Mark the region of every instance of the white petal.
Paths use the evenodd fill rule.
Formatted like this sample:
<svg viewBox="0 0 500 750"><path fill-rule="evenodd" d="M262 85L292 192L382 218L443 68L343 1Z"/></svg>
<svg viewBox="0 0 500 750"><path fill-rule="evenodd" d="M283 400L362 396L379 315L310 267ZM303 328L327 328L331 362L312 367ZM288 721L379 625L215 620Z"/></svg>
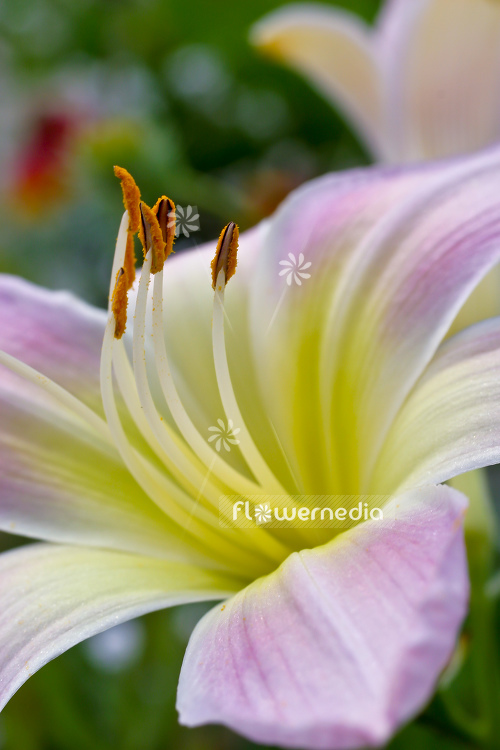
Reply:
<svg viewBox="0 0 500 750"><path fill-rule="evenodd" d="M500 137L500 5L486 0L396 0L388 5L381 24L380 51L387 89L387 106L393 117L392 127L393 161L438 158L475 151L497 142Z"/></svg>
<svg viewBox="0 0 500 750"><path fill-rule="evenodd" d="M438 351L433 361L406 401L393 425L380 458L373 482L373 488L400 486L406 487L441 481L474 469L500 462L500 319L496 318L476 325L447 340Z"/></svg>
<svg viewBox="0 0 500 750"><path fill-rule="evenodd" d="M356 16L335 8L313 4L286 7L273 12L260 21L252 30L252 42L274 57L284 60L308 76L318 89L335 103L340 105L352 120L362 136L377 156L384 156L385 150L381 82L373 34Z"/></svg>
<svg viewBox="0 0 500 750"><path fill-rule="evenodd" d="M238 590L238 585L230 579L195 567L127 554L73 547L45 545L31 545L0 555L0 709L26 680L46 663L82 640L126 620L154 610L185 602L224 597L229 592Z"/></svg>

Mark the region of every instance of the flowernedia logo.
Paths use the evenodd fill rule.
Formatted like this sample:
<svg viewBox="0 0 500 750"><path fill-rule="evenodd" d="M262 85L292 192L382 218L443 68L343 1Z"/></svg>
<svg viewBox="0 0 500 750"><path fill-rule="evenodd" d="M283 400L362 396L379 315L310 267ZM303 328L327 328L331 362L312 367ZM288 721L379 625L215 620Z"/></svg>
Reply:
<svg viewBox="0 0 500 750"><path fill-rule="evenodd" d="M395 516L395 506L388 503L390 495L346 495L252 496L248 497L231 495L221 497L219 503L219 524L224 527L242 527L246 528L267 526L271 528L297 526L320 528L336 527L347 528L361 521L381 521Z"/></svg>

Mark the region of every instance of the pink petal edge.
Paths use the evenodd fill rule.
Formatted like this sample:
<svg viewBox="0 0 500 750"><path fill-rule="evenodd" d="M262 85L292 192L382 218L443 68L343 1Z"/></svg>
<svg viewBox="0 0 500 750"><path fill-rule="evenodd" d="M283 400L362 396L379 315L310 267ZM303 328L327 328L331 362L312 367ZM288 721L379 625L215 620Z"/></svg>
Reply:
<svg viewBox="0 0 500 750"><path fill-rule="evenodd" d="M468 600L468 580L462 525L466 498L449 487L440 486L411 491L394 501L399 508L397 520L367 521L323 547L292 554L275 573L255 582L224 604L212 609L197 626L189 643L181 672L177 702L181 723L190 726L220 722L253 740L293 748L306 747L312 750L337 750L384 743L400 724L418 712L430 697L440 673L452 653Z"/></svg>

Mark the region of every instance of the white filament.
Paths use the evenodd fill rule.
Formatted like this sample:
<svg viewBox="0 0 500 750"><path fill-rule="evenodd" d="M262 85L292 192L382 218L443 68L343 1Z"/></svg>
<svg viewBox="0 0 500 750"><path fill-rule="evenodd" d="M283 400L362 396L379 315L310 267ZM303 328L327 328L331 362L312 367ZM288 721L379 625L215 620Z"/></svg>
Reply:
<svg viewBox="0 0 500 750"><path fill-rule="evenodd" d="M117 237L110 281L109 300L109 305L111 305L116 279L119 270L124 264L124 259L126 247L128 226L129 224L129 216L128 211L125 211L122 217Z"/></svg>
<svg viewBox="0 0 500 750"><path fill-rule="evenodd" d="M226 462L216 453L199 432L184 408L172 376L166 349L163 316L163 270L155 275L153 298L153 339L155 350L155 358L158 375L163 394L173 418L181 434L201 461L224 483L230 488L234 494L243 494L255 495L262 492L262 487L243 475Z"/></svg>
<svg viewBox="0 0 500 750"><path fill-rule="evenodd" d="M231 419L237 424L241 431L240 449L250 469L258 481L266 488L268 493L286 495L286 492L265 461L256 446L250 434L241 414L231 381L227 359L225 344L224 325L224 303L225 273L222 268L219 273L215 287L213 314L213 354L218 386L222 402L227 419Z"/></svg>

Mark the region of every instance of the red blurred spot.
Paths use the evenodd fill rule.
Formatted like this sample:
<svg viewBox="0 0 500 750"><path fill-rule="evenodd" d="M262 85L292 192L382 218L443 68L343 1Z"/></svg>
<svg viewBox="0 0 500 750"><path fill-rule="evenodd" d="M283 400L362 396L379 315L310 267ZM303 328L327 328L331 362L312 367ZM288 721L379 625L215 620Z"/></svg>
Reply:
<svg viewBox="0 0 500 750"><path fill-rule="evenodd" d="M35 122L31 135L18 157L14 167L12 195L18 207L29 215L38 216L53 207L68 195L70 187L69 167L78 126L75 118L67 113L42 113Z"/></svg>

